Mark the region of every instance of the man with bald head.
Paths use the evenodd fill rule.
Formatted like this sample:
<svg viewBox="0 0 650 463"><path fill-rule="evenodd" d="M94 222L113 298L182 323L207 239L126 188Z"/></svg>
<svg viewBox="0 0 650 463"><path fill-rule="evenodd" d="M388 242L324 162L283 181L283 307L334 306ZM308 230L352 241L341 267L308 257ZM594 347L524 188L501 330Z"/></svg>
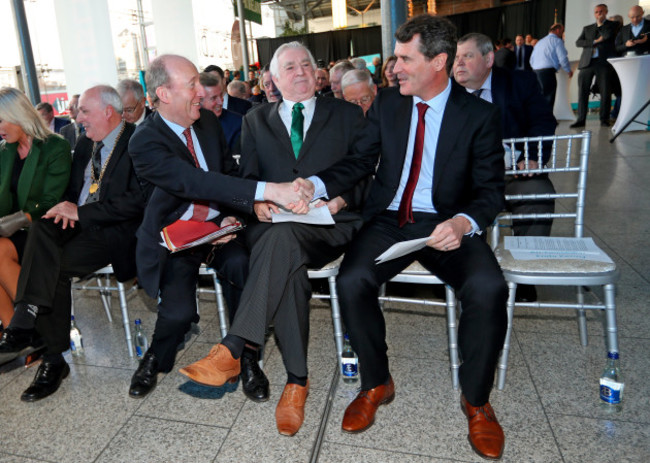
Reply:
<svg viewBox="0 0 650 463"><path fill-rule="evenodd" d="M158 315L151 343L132 379L129 395L135 398L145 397L157 384L157 372L169 372L174 364L176 352L192 322L198 321L195 296L199 268L212 249L207 245L172 253L160 245L162 228L171 224L191 228L195 222L212 222L223 227L236 221L235 213L252 213L254 201L268 200L303 213L312 194L300 191L289 183L277 184L241 179L222 174L228 172L231 159L223 132L214 112L201 109L201 100L207 95L200 83L197 67L183 56L163 54L151 62L147 75L147 89L157 108L157 112L140 125L129 146L135 169L149 196L143 222L137 233L136 258L139 282L150 296L158 299ZM248 261L241 249L233 246L223 246L215 250L212 265L229 281L242 288ZM231 240L232 234L217 241L222 244Z"/></svg>
<svg viewBox="0 0 650 463"><path fill-rule="evenodd" d="M619 54L625 54L632 52L638 55L644 54L650 52L650 39L648 36L650 33L650 21L644 20L644 11L641 6L635 5L628 10L628 17L630 20L630 24L624 26L619 33L616 39L616 49Z"/></svg>
<svg viewBox="0 0 650 463"><path fill-rule="evenodd" d="M125 281L135 276L135 232L141 221L146 199L135 174L127 146L136 126L122 120L122 104L119 94L109 86L97 86L87 90L80 96L77 122L85 126L85 133L78 141L72 163L70 182L63 201L51 208L42 218L31 225L18 284L15 315L6 331L12 330L22 335L4 338L0 350L5 353L11 351L5 340L14 339L14 353L21 350L20 338L24 338L35 329L45 342L46 350L32 385L22 394L21 401L34 402L53 394L70 370L61 353L70 349L71 277L84 276L112 263L117 281Z"/></svg>

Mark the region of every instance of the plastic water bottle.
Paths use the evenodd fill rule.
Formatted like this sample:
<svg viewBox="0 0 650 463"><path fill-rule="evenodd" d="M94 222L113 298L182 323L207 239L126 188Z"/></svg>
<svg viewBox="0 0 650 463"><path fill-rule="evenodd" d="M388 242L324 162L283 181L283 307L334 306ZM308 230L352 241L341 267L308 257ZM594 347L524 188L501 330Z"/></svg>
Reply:
<svg viewBox="0 0 650 463"><path fill-rule="evenodd" d="M82 335L77 325L76 324L74 315L71 316L70 339L70 343L71 353L74 355L80 355L84 352Z"/></svg>
<svg viewBox="0 0 650 463"><path fill-rule="evenodd" d="M146 352L148 348L148 342L147 338L142 329L141 320L136 318L135 323L135 346L136 354L138 358L142 358Z"/></svg>
<svg viewBox="0 0 650 463"><path fill-rule="evenodd" d="M619 364L619 356L618 352L609 352L606 366L600 379L600 396L602 409L609 412L620 411L622 407L624 384Z"/></svg>
<svg viewBox="0 0 650 463"><path fill-rule="evenodd" d="M358 370L358 358L356 354L352 348L350 344L348 335L345 333L345 338L342 355L342 373L343 381L347 383L353 383L357 381L359 377Z"/></svg>

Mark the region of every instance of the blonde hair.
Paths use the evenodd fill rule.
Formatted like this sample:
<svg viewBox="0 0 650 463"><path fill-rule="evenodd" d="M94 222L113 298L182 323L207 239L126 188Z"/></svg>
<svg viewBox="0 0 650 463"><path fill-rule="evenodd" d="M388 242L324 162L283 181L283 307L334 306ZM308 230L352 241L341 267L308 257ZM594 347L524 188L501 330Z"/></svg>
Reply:
<svg viewBox="0 0 650 463"><path fill-rule="evenodd" d="M19 90L9 87L4 87L0 89L0 119L18 125L29 136L41 141L54 134L49 129L45 122L37 111L31 104L26 95Z"/></svg>

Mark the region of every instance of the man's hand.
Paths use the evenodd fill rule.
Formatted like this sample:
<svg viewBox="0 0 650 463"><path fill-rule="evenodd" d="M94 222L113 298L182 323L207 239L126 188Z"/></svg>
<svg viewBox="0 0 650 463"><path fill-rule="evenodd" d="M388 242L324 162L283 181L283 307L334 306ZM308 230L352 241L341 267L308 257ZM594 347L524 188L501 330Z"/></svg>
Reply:
<svg viewBox="0 0 650 463"><path fill-rule="evenodd" d="M308 202L312 201L315 191L315 187L313 183L309 180L301 178L297 178L293 183L294 189L302 194L306 198L308 198Z"/></svg>
<svg viewBox="0 0 650 463"><path fill-rule="evenodd" d="M322 207L327 206L329 210L331 215L335 215L336 214L347 206L347 204L344 199L340 196L339 196L329 201L324 201L320 200L316 203L316 207Z"/></svg>
<svg viewBox="0 0 650 463"><path fill-rule="evenodd" d="M568 77L571 78L572 78L573 74L573 70L571 70L570 72L569 70Z"/></svg>
<svg viewBox="0 0 650 463"><path fill-rule="evenodd" d="M220 244L224 244L232 240L236 237L236 233L229 233L229 234L222 236L210 243L214 245ZM225 227L223 226L231 225L237 222L236 218L232 216L227 216L220 222L220 227Z"/></svg>
<svg viewBox="0 0 650 463"><path fill-rule="evenodd" d="M78 214L78 209L77 205L71 202L65 201L54 206L42 216L47 219L54 218L54 223L57 224L62 221L62 229L66 229L67 227L74 228L75 224L79 219Z"/></svg>
<svg viewBox="0 0 650 463"><path fill-rule="evenodd" d="M279 213L279 209L277 205L270 201L265 201L263 202L256 202L254 205L254 210L257 217L260 222L272 222L272 213Z"/></svg>
<svg viewBox="0 0 650 463"><path fill-rule="evenodd" d="M301 179L298 179L292 183L267 183L264 193L264 199L275 203L292 210L302 202L308 205L313 196L313 185L310 193L308 185L312 183ZM301 182L306 182L305 185Z"/></svg>
<svg viewBox="0 0 650 463"><path fill-rule="evenodd" d="M528 160L528 166L527 168L531 170L535 170L539 168L539 165L537 161L532 160ZM525 160L517 162L517 166L518 170L522 170L526 169L526 162ZM525 174L522 174L521 176L525 176L530 177L537 175L533 173L529 173ZM519 177L519 175L515 175L515 178Z"/></svg>
<svg viewBox="0 0 650 463"><path fill-rule="evenodd" d="M433 232L430 234L430 240L426 242L426 245L440 251L451 251L459 248L461 243L462 237L472 229L471 223L465 217L459 216L445 221L437 225Z"/></svg>

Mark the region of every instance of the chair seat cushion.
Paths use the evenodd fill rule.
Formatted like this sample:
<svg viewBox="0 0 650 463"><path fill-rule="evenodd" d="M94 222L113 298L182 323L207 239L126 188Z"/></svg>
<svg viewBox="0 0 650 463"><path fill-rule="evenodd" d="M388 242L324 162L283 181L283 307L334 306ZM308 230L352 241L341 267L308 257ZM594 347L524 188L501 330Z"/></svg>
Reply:
<svg viewBox="0 0 650 463"><path fill-rule="evenodd" d="M501 267L504 272L509 271L513 272L543 274L543 273L554 274L562 273L569 274L596 274L612 272L616 270L616 264L612 263L573 259L550 259L520 260L514 259L510 251L505 249L502 241L494 252Z"/></svg>

